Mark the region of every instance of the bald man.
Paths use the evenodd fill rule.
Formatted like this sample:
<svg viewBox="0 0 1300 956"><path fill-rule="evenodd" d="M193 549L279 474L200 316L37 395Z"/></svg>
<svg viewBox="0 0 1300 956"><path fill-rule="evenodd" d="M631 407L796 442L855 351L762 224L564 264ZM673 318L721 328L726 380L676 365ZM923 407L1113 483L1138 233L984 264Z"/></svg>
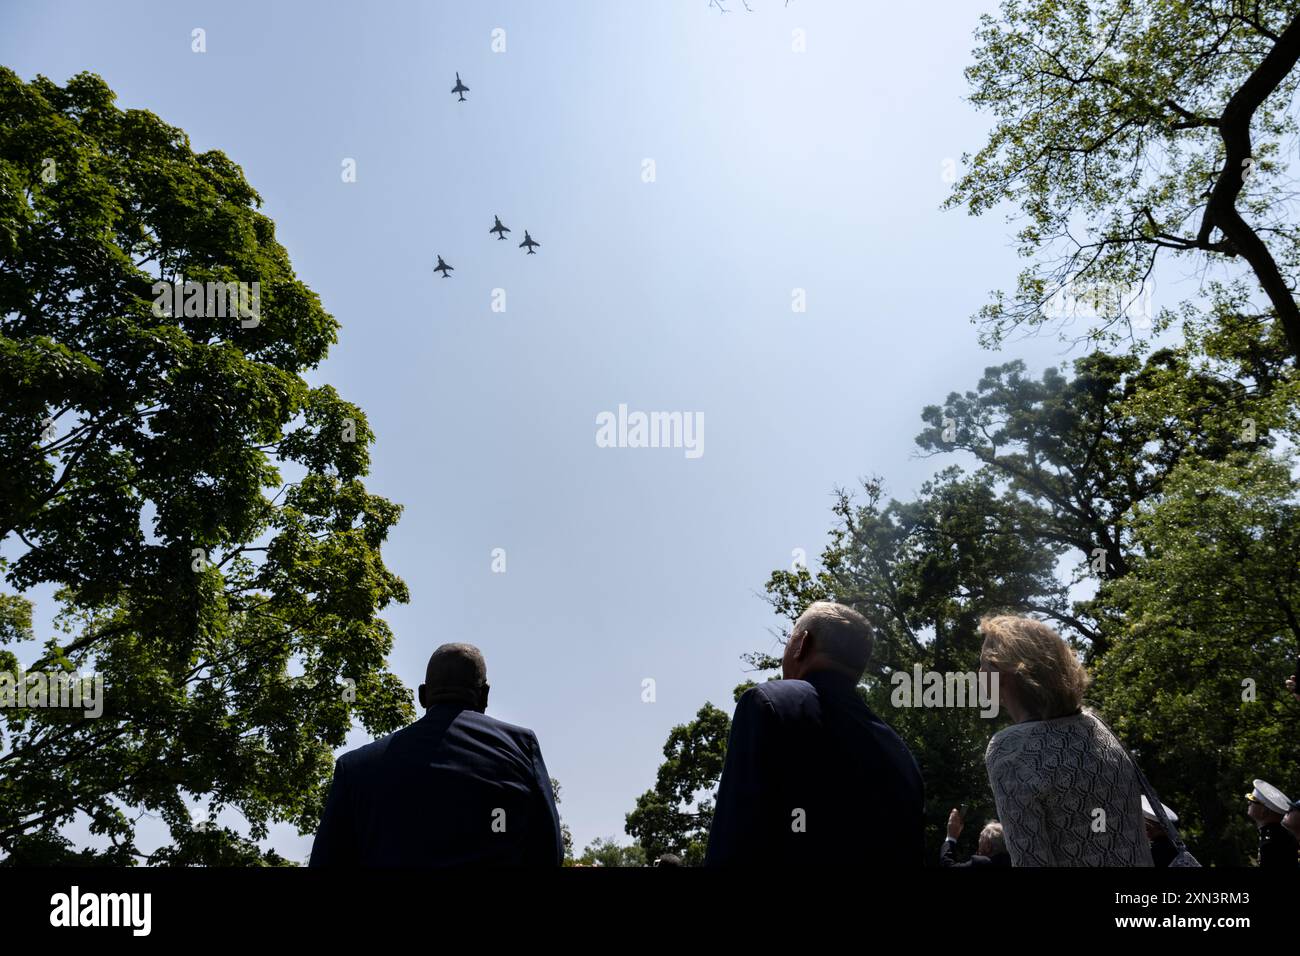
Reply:
<svg viewBox="0 0 1300 956"><path fill-rule="evenodd" d="M753 687L740 698L735 712L706 855L706 865L817 866L848 864L866 867L910 868L923 865L923 779L911 753L895 732L871 711L856 690L870 660L874 635L867 621L853 609L830 602L815 602L796 622L783 654L783 679Z"/></svg>
<svg viewBox="0 0 1300 956"><path fill-rule="evenodd" d="M468 865L559 866L562 860L562 837L550 779L534 732L486 716L489 688L484 657L470 644L445 644L433 652L417 695L426 715L404 729L339 757L311 857L310 866L430 867Z"/></svg>

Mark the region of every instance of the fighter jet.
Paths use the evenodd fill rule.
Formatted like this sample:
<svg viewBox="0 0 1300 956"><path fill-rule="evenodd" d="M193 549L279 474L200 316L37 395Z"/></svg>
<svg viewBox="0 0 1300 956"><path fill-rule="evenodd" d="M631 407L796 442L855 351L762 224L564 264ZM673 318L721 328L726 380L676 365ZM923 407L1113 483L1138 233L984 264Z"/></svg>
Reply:
<svg viewBox="0 0 1300 956"><path fill-rule="evenodd" d="M454 268L444 262L443 258L439 254L437 264L434 268L434 272L441 272L444 279L450 277L449 274Z"/></svg>
<svg viewBox="0 0 1300 956"><path fill-rule="evenodd" d="M459 101L465 101L464 92L468 92L469 88L463 85L457 71L456 76L456 86L452 88L451 92L454 94L459 94Z"/></svg>
<svg viewBox="0 0 1300 956"><path fill-rule="evenodd" d="M525 240L519 244L521 248L527 248L527 254L535 254L534 247L538 247L542 245L531 238L527 230L525 230Z"/></svg>
<svg viewBox="0 0 1300 956"><path fill-rule="evenodd" d="M489 231L491 233L498 233L497 238L499 240L503 240L507 237L504 234L510 231L509 227L504 226L498 216L494 216L495 224Z"/></svg>

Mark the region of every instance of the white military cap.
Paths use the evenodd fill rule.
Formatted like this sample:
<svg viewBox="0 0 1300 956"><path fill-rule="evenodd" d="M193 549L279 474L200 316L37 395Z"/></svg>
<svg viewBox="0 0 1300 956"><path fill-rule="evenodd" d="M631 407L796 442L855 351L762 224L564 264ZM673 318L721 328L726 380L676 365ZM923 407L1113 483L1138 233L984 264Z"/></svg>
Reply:
<svg viewBox="0 0 1300 956"><path fill-rule="evenodd" d="M1154 811L1146 795L1144 793L1141 797L1141 805L1144 818L1152 822L1158 822L1158 817ZM1177 814L1169 807L1162 802L1161 805L1168 820L1172 823L1176 823L1178 819Z"/></svg>
<svg viewBox="0 0 1300 956"><path fill-rule="evenodd" d="M1281 790L1261 779L1254 779L1253 784L1253 791L1245 796L1248 800L1260 803L1268 809L1280 814L1286 814L1290 808L1291 801Z"/></svg>

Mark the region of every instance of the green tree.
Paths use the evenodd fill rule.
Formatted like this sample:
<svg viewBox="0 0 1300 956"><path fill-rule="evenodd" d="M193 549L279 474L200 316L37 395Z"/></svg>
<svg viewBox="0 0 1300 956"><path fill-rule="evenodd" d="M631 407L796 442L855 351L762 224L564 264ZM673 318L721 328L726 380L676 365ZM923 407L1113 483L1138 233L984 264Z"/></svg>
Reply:
<svg viewBox="0 0 1300 956"><path fill-rule="evenodd" d="M596 838L584 851L576 863L585 866L616 867L646 867L646 856L639 844L621 845L612 837Z"/></svg>
<svg viewBox="0 0 1300 956"><path fill-rule="evenodd" d="M975 106L992 114L994 127L947 202L979 215L1007 202L1024 217L1018 236L1022 254L1032 260L1011 296L999 292L980 313L987 342L999 342L1015 329L1071 317L1054 308L1064 287L1079 290L1088 307L1090 338L1114 340L1134 333L1134 302L1160 254L1181 258L1197 269L1243 261L1248 269L1236 275L1267 298L1269 322L1280 325L1292 356L1300 358L1300 309L1292 292L1300 259L1300 230L1290 213L1285 142L1298 128L1287 111L1296 89L1295 65L1300 57L1300 3L1247 0L1004 0L999 15L982 17L972 64L966 71Z"/></svg>
<svg viewBox="0 0 1300 956"><path fill-rule="evenodd" d="M712 819L714 793L724 764L730 727L730 716L706 701L690 723L673 727L663 749L665 760L658 769L655 787L638 797L634 809L626 815L626 832L635 839L647 859L656 859L665 853L677 853L688 867L702 865ZM751 685L736 687L736 700Z"/></svg>
<svg viewBox="0 0 1300 956"><path fill-rule="evenodd" d="M390 602L407 600L407 588L383 563L380 548L401 509L364 488L373 436L360 409L302 377L323 360L339 326L295 274L241 169L219 151L194 154L184 133L143 110L120 110L102 79L82 73L61 87L41 76L29 83L0 68L0 457L0 542L10 555L3 578L16 592L0 600L0 642L32 638L28 589L56 586L64 638L48 640L27 670L95 671L105 680L104 713L97 719L40 708L4 709L0 761L0 851L12 862L136 858L135 822L145 810L165 820L172 840L151 858L166 863L280 862L256 848L271 821L290 821L304 832L315 829L334 758L355 716L376 736L413 718L411 695L386 668L393 635L378 613ZM172 310L156 308L159 282L259 283L258 315L214 314L201 295ZM76 852L58 831L78 813L111 848L100 854ZM210 824L215 813L229 806L248 819L246 835ZM192 822L187 800L205 802L209 821ZM18 670L18 654L5 649L0 667Z"/></svg>
<svg viewBox="0 0 1300 956"><path fill-rule="evenodd" d="M982 479L1000 493L988 506L989 520L1074 562L1068 585L1117 579L1129 573L1132 548L1124 518L1132 508L1158 493L1170 471L1188 456L1216 461L1241 446L1244 422L1255 421L1257 434L1251 441L1270 442L1269 424L1278 417L1264 406L1266 390L1226 376L1222 367L1198 367L1186 350L1164 349L1144 361L1134 355L1112 356L1099 351L1074 362L1074 375L1050 367L1038 381L1028 377L1020 360L987 369L976 390L950 394L942 406L927 406L921 415L929 426L917 438L918 444L932 454L962 452L976 459ZM1052 600L1010 603L1006 609L1041 614L1086 642L1090 654L1105 652L1107 637L1088 600L1066 603L1059 594ZM1258 359L1266 373L1276 372L1277 349Z"/></svg>
<svg viewBox="0 0 1300 956"><path fill-rule="evenodd" d="M1116 624L1111 648L1096 665L1097 694L1164 800L1178 809L1186 835L1206 864L1241 865L1255 853L1255 829L1245 818L1242 797L1254 777L1265 777L1291 793L1300 788L1296 759L1300 709L1283 686L1300 651L1300 491L1295 456L1252 451L1222 462L1187 461L1170 478L1160 498L1139 508L1130 521L1142 555L1131 574L1103 589Z"/></svg>

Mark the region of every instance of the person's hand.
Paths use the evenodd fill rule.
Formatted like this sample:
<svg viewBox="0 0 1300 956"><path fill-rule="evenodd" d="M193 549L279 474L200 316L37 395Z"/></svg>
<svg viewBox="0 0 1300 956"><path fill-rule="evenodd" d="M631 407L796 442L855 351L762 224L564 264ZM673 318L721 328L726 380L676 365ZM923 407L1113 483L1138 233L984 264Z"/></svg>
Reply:
<svg viewBox="0 0 1300 956"><path fill-rule="evenodd" d="M947 826L947 836L955 840L959 837L963 829L964 822L958 809L954 808L950 811Z"/></svg>

